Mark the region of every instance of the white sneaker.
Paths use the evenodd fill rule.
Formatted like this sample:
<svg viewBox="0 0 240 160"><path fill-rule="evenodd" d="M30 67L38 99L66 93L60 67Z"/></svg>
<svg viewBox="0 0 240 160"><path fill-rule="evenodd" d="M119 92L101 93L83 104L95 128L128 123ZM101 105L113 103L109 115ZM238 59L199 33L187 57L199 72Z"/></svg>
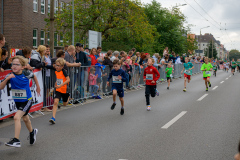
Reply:
<svg viewBox="0 0 240 160"><path fill-rule="evenodd" d="M151 109L151 107L149 105L147 108L147 111L150 111Z"/></svg>

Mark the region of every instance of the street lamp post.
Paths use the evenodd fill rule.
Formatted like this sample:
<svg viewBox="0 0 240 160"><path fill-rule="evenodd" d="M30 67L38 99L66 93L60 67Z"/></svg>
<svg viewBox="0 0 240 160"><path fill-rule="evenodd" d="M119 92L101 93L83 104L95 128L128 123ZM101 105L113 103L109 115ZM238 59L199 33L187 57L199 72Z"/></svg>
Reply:
<svg viewBox="0 0 240 160"><path fill-rule="evenodd" d="M205 28L209 28L211 26L207 26L207 27L200 28L200 38L199 42L200 44L199 51L199 55L200 57L201 44L201 30Z"/></svg>
<svg viewBox="0 0 240 160"><path fill-rule="evenodd" d="M74 45L74 0L72 0L72 45Z"/></svg>

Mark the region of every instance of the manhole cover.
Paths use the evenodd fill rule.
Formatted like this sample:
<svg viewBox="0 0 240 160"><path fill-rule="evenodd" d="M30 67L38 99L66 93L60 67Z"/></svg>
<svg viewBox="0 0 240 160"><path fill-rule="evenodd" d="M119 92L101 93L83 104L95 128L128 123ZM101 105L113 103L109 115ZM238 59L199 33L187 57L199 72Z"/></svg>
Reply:
<svg viewBox="0 0 240 160"><path fill-rule="evenodd" d="M7 142L11 139L9 138L0 138L0 152L2 150L6 150L13 149L16 147L11 147L5 146L5 142Z"/></svg>

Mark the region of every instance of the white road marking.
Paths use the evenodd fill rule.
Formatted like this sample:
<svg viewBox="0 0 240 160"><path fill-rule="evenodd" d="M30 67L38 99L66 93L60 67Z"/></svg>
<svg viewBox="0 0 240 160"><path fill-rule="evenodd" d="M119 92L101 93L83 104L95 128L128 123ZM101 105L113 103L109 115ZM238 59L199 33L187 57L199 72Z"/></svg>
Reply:
<svg viewBox="0 0 240 160"><path fill-rule="evenodd" d="M218 86L216 86L211 90L214 90L218 88Z"/></svg>
<svg viewBox="0 0 240 160"><path fill-rule="evenodd" d="M225 82L223 81L219 83L221 83L221 84Z"/></svg>
<svg viewBox="0 0 240 160"><path fill-rule="evenodd" d="M170 121L161 128L163 129L167 129L178 120L185 114L187 113L187 111L183 111L175 117Z"/></svg>
<svg viewBox="0 0 240 160"><path fill-rule="evenodd" d="M232 75L228 76L231 77L231 76Z"/></svg>
<svg viewBox="0 0 240 160"><path fill-rule="evenodd" d="M200 101L204 99L208 94L205 94L196 101Z"/></svg>
<svg viewBox="0 0 240 160"><path fill-rule="evenodd" d="M225 79L228 80L228 78Z"/></svg>

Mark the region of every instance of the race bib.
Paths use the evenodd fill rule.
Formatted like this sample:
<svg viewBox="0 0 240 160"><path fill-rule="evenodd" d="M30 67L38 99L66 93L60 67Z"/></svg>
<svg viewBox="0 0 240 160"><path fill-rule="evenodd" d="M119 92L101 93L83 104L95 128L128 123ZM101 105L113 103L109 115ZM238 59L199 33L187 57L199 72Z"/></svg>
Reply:
<svg viewBox="0 0 240 160"><path fill-rule="evenodd" d="M153 80L153 74L146 74L146 80Z"/></svg>
<svg viewBox="0 0 240 160"><path fill-rule="evenodd" d="M63 79L57 79L57 85L61 85L63 83Z"/></svg>
<svg viewBox="0 0 240 160"><path fill-rule="evenodd" d="M170 73L170 77L173 77L172 73L171 75Z"/></svg>
<svg viewBox="0 0 240 160"><path fill-rule="evenodd" d="M113 76L113 83L122 83L122 80L117 77L119 76Z"/></svg>
<svg viewBox="0 0 240 160"><path fill-rule="evenodd" d="M27 97L26 90L22 89L12 89L12 98L15 99L27 99Z"/></svg>
<svg viewBox="0 0 240 160"><path fill-rule="evenodd" d="M190 71L188 70L183 71L187 74L190 74Z"/></svg>
<svg viewBox="0 0 240 160"><path fill-rule="evenodd" d="M205 74L211 74L211 72L210 71L206 71Z"/></svg>

